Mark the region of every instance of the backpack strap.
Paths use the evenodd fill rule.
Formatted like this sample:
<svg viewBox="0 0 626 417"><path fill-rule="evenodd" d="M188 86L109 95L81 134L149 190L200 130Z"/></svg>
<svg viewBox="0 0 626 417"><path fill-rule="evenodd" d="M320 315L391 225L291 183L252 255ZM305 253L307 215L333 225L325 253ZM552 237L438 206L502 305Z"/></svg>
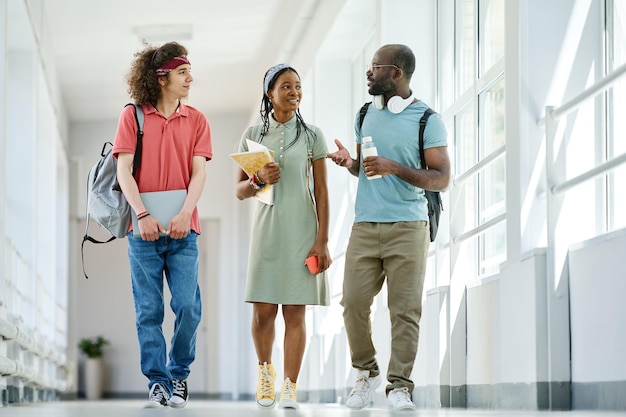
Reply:
<svg viewBox="0 0 626 417"><path fill-rule="evenodd" d="M424 113L419 122L420 126L419 131L419 148L421 164L423 169L427 169L427 165L425 160L424 151L424 133L427 121L430 116L435 113L431 108L427 108Z"/></svg>
<svg viewBox="0 0 626 417"><path fill-rule="evenodd" d="M141 106L135 103L129 103L124 107L127 107L132 105L135 109L134 114L137 127L137 136L136 149L134 155L132 173L133 177L140 166L141 162L142 144L144 120L144 114Z"/></svg>
<svg viewBox="0 0 626 417"><path fill-rule="evenodd" d="M366 102L361 108L359 111L359 129L361 129L364 121L364 118L367 112L369 105L373 102Z"/></svg>
<svg viewBox="0 0 626 417"><path fill-rule="evenodd" d="M86 279L88 279L85 268L84 255L84 245L86 241L89 241L96 244L101 244L108 243L116 239L116 237L115 236L111 236L108 240L104 241L100 241L88 235L86 231L81 244L81 257L83 273ZM89 221L89 217L87 214L86 224L86 228L88 228Z"/></svg>

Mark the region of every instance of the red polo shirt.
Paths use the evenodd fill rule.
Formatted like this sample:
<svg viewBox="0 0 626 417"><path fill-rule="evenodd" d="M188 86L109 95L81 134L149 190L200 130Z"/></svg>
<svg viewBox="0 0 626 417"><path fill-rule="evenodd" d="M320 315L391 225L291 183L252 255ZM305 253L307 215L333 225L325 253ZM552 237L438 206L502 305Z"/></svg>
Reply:
<svg viewBox="0 0 626 417"><path fill-rule="evenodd" d="M196 109L181 102L176 112L167 119L154 108L152 104L146 104L142 106L145 118L142 145L141 165L135 176L138 186L139 192L148 192L187 189L190 181L192 170L192 160L194 156L203 156L209 161L212 157L212 145L209 125L205 115ZM137 128L133 106L127 106L121 112L113 148L113 156L117 158L120 153L135 154ZM191 217L191 229L199 233L201 232L197 207Z"/></svg>

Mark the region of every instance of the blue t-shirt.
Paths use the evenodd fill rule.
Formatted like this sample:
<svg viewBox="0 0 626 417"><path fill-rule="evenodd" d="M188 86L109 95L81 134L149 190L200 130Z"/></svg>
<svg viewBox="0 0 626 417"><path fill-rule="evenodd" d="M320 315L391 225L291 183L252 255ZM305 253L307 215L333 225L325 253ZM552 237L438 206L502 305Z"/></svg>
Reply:
<svg viewBox="0 0 626 417"><path fill-rule="evenodd" d="M414 186L394 175L384 175L379 179L368 180L361 165L359 172L358 186L355 207L355 223L362 222L393 223L391 222L428 220L427 203L423 189ZM361 129L359 129L359 115L357 114L355 126L356 142L360 145L362 136L372 136L378 155L395 161L403 165L419 169L421 165L419 150L419 122L427 107L422 101L417 101L398 114L391 113L386 107L380 111L370 104ZM424 134L424 148L447 146L447 135L444 124L439 114L432 114L428 120Z"/></svg>

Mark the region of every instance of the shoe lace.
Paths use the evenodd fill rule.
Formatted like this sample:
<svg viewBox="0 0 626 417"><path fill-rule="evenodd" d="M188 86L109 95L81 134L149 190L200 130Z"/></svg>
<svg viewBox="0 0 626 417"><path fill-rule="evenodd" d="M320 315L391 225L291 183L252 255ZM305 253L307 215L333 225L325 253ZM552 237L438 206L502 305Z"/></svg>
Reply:
<svg viewBox="0 0 626 417"><path fill-rule="evenodd" d="M393 390L397 398L397 401L404 401L411 402L409 391L407 387L403 387L401 388L397 388Z"/></svg>
<svg viewBox="0 0 626 417"><path fill-rule="evenodd" d="M173 385L173 395L177 395L183 397L184 397L185 393L185 384L184 380L173 379L175 380L172 381Z"/></svg>
<svg viewBox="0 0 626 417"><path fill-rule="evenodd" d="M159 384L155 384L152 389L150 395L150 401L161 402L164 398L164 392Z"/></svg>
<svg viewBox="0 0 626 417"><path fill-rule="evenodd" d="M350 396L357 395L365 399L366 394L370 388L369 377L365 375L358 375L355 384Z"/></svg>
<svg viewBox="0 0 626 417"><path fill-rule="evenodd" d="M273 383L271 375L269 366L261 366L260 387L260 392L262 396L271 396L273 389Z"/></svg>
<svg viewBox="0 0 626 417"><path fill-rule="evenodd" d="M296 390L291 382L289 378L288 378L284 381L283 386L281 392L281 400L285 400L290 401L294 400L295 402L296 394Z"/></svg>

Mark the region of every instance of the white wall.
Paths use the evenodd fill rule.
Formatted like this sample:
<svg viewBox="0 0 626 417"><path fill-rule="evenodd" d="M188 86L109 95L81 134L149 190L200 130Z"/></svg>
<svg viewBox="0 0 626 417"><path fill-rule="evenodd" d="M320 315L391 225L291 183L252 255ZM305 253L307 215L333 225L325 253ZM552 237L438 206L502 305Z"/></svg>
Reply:
<svg viewBox="0 0 626 417"><path fill-rule="evenodd" d="M571 355L573 404L573 408L626 409L626 400L623 395L626 385L626 362L623 357L626 350L626 309L624 305L626 260L623 253L626 246L626 230L621 230L574 245L570 249L568 257L569 272L572 350Z"/></svg>
<svg viewBox="0 0 626 417"><path fill-rule="evenodd" d="M547 368L547 357L546 286L546 258L544 250L527 255L519 264L504 267L501 273L470 284L467 289L467 407L507 409L547 409L548 387L541 382L548 381Z"/></svg>

